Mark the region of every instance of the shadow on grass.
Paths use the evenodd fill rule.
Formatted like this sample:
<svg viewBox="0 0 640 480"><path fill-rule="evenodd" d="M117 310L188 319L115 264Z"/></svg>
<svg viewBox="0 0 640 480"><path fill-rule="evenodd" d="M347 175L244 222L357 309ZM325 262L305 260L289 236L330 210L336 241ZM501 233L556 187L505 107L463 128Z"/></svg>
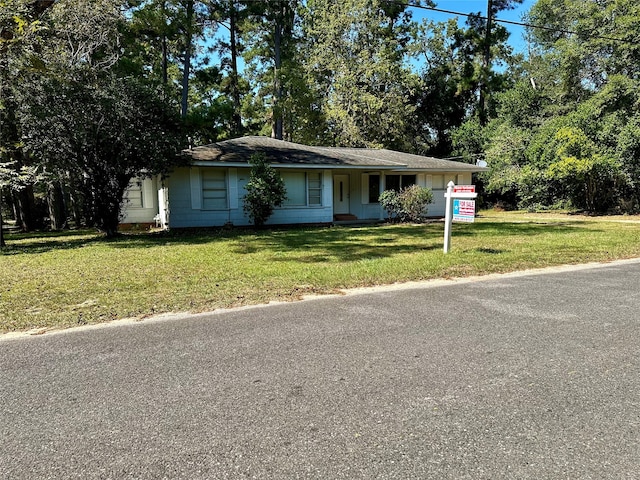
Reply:
<svg viewBox="0 0 640 480"><path fill-rule="evenodd" d="M33 254L45 253L54 250L65 250L82 248L92 245L102 245L117 248L147 248L165 245L191 245L204 244L219 240L223 240L236 234L220 229L189 231L130 232L122 233L112 238L107 238L102 234L94 230L69 230L54 232L36 232L5 235L6 247L0 250L0 255Z"/></svg>
<svg viewBox="0 0 640 480"><path fill-rule="evenodd" d="M92 230L81 230L7 235L7 248L0 250L0 255L37 254L55 250L64 250L82 248L93 245L105 245L116 249L149 248L160 246L200 245L221 241L228 241L234 254L252 254L266 251L272 253L274 261L298 261L310 263L324 262L332 260L349 261L382 258L404 253L441 248L443 223L420 225L376 225L364 227L341 226L337 227L299 227L264 229L224 228L176 230L159 232L124 233L114 238L108 239ZM548 233L563 234L575 232L576 228L594 232L601 230L594 228L597 222L511 223L505 222L478 222L471 224L454 224L453 231L454 236L534 236ZM285 251L287 255L278 258Z"/></svg>
<svg viewBox="0 0 640 480"><path fill-rule="evenodd" d="M65 230L67 231L47 232L13 233L5 236L6 243L6 247L0 250L0 255L33 254L45 253L52 250L64 250L82 248L89 245L105 241L104 237L93 230Z"/></svg>
<svg viewBox="0 0 640 480"><path fill-rule="evenodd" d="M479 253L494 254L499 254L507 252L505 250L489 248L479 247L474 250L474 251Z"/></svg>
<svg viewBox="0 0 640 480"><path fill-rule="evenodd" d="M351 227L347 226L319 229L309 229L281 232L270 235L257 249L268 250L272 255L272 261L281 262L320 263L335 261L346 262L386 258L400 254L439 248L434 242L441 236L441 227L396 225L387 226ZM285 251L287 255L280 255Z"/></svg>
<svg viewBox="0 0 640 480"><path fill-rule="evenodd" d="M574 233L578 228L583 231L587 230L593 232L602 231L594 226L598 223L596 222L554 222L550 223L542 222L511 223L507 222L480 222L476 223L462 223L453 225L452 229L453 235L466 236L495 235L504 236L509 236L538 235L551 233L559 234Z"/></svg>

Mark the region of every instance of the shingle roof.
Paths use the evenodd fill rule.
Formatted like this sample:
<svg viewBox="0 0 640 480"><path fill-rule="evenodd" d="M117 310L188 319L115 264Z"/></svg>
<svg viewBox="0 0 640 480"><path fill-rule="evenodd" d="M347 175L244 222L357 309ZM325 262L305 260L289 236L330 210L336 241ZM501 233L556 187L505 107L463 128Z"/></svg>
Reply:
<svg viewBox="0 0 640 480"><path fill-rule="evenodd" d="M252 154L261 152L265 154L269 162L276 166L295 165L321 168L332 167L375 168L390 170L470 171L475 172L486 170L475 165L381 149L325 147L308 146L260 136L247 136L182 151L195 162L210 164L247 164Z"/></svg>

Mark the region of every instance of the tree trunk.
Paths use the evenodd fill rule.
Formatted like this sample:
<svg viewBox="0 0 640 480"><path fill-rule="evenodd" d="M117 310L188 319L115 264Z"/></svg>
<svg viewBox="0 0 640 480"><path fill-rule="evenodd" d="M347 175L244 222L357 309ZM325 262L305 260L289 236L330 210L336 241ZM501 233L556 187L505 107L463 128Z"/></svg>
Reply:
<svg viewBox="0 0 640 480"><path fill-rule="evenodd" d="M274 102L273 109L272 132L272 138L283 140L283 119L281 106L282 94L282 89L280 76L281 74L281 47L284 16L282 11L278 9L276 16L274 38L274 64L275 68L274 75Z"/></svg>
<svg viewBox="0 0 640 480"><path fill-rule="evenodd" d="M63 191L65 196L66 209L74 223L76 228L80 228L83 224L82 212L80 200L78 196L79 194L69 183ZM68 178L67 181L71 181Z"/></svg>
<svg viewBox="0 0 640 480"><path fill-rule="evenodd" d="M235 6L235 0L230 0L229 20L230 22L230 38L231 70L231 94L233 102L232 126L232 131L236 136L240 136L243 130L242 125L239 85L238 84L239 79L237 63L236 11Z"/></svg>
<svg viewBox="0 0 640 480"><path fill-rule="evenodd" d="M47 200L49 215L51 229L55 231L61 230L65 227L66 219L66 214L64 202L64 198L61 186L59 182L55 182L48 185Z"/></svg>
<svg viewBox="0 0 640 480"><path fill-rule="evenodd" d="M187 114L188 104L189 82L191 63L191 55L193 38L194 0L189 0L187 3L185 36L185 46L183 70L182 89L181 114L184 119Z"/></svg>
<svg viewBox="0 0 640 480"><path fill-rule="evenodd" d="M0 189L0 248L4 248L6 246L4 238L3 222L2 209L2 193Z"/></svg>
<svg viewBox="0 0 640 480"><path fill-rule="evenodd" d="M479 120L481 125L484 126L488 123L488 79L491 66L491 35L492 27L493 5L493 0L488 0L487 9L487 18L483 51L483 61L480 85L479 98Z"/></svg>
<svg viewBox="0 0 640 480"><path fill-rule="evenodd" d="M168 83L168 53L167 38L166 29L163 27L161 44L162 52L162 82L165 87ZM166 2L162 2L162 7L163 20L166 24L167 19L166 8Z"/></svg>
<svg viewBox="0 0 640 480"><path fill-rule="evenodd" d="M14 206L16 213L16 221L23 232L29 232L34 230L38 223L35 217L35 203L33 191L33 187L30 185L14 193Z"/></svg>

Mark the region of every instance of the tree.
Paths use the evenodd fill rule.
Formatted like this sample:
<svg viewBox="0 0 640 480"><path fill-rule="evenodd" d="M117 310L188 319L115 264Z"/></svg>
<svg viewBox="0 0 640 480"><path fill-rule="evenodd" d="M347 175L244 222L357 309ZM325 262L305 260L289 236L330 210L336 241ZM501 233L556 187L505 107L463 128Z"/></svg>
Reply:
<svg viewBox="0 0 640 480"><path fill-rule="evenodd" d="M490 13L485 20L480 13L469 16L465 27L460 27L456 18L443 23L426 20L421 25L412 48L413 55L425 62L421 72L420 85L413 97L417 107L414 125L416 136L415 149L420 152L440 156L447 156L456 150L453 139L454 132L466 122L478 123L482 129L491 119L496 117L496 96L510 87L515 79L514 74L522 58L514 53L507 43L510 34L504 27L493 22L493 17L502 10L513 8L523 0L489 0L487 8Z"/></svg>
<svg viewBox="0 0 640 480"><path fill-rule="evenodd" d="M458 26L457 19L452 19L445 23L425 22L419 28L417 39L412 48L415 56L424 63L420 76L420 88L416 89L412 96L412 100L416 107L414 127L415 131L415 149L420 152L438 156L448 156L452 150L451 133L464 122L469 112L475 108L476 97L475 90L473 49L471 49L464 30Z"/></svg>
<svg viewBox="0 0 640 480"><path fill-rule="evenodd" d="M482 59L480 72L480 78L478 104L478 117L481 125L485 125L488 121L489 111L489 98L493 90L492 85L499 76L493 70L493 61L496 56L496 48L503 48L509 34L503 26L494 24L493 19L499 12L515 8L519 4L524 0L487 0L487 17L484 31L484 35L480 43L482 52ZM476 30L481 30L477 26Z"/></svg>
<svg viewBox="0 0 640 480"><path fill-rule="evenodd" d="M296 31L297 11L300 0L267 0L260 2L246 1L242 2L246 7L245 12L246 18L242 28L242 37L244 44L243 56L246 66L245 73L255 92L254 97L247 96L246 100L251 103L245 106L245 111L253 111L264 118L257 120L262 123L267 120L268 124L264 126L263 131L278 139L292 139L284 124L286 112L285 100L292 97L287 79L295 69L300 69L299 59L296 57L299 38Z"/></svg>
<svg viewBox="0 0 640 480"><path fill-rule="evenodd" d="M172 110L168 109L158 92L134 79L118 77L112 73L95 77L89 74L86 80L60 82L54 78L43 82L35 97L37 103L23 106L22 112L25 129L29 133L25 143L28 149L45 164L48 170L71 178L82 196L87 222L104 232L108 237L116 235L124 192L133 177L143 177L162 173L177 161L175 156L179 149L179 122ZM76 105L84 105L81 112Z"/></svg>
<svg viewBox="0 0 640 480"><path fill-rule="evenodd" d="M384 147L406 150L411 148L407 141L410 124L415 108L409 100L410 93L417 84L417 79L404 62L414 26L407 5L379 0L349 0L338 2L327 0L309 0L303 17L304 59L308 81L313 84L313 90L323 95L317 100L326 119L327 138L333 145L363 147Z"/></svg>
<svg viewBox="0 0 640 480"><path fill-rule="evenodd" d="M8 0L0 4L0 162L4 162L5 180L12 197L18 223L23 231L29 231L40 225L36 213L33 188L32 184L21 182L18 188L12 188L11 181L24 179L23 172L31 166L31 160L25 153L22 146L22 133L16 114L17 104L15 92L26 87L26 75L28 71L42 70L44 64L38 46L39 37L45 26L41 19L42 14L54 4L52 0L40 1ZM15 168L14 176L7 173L7 168Z"/></svg>
<svg viewBox="0 0 640 480"><path fill-rule="evenodd" d="M236 0L219 0L215 2L209 2L210 17L217 18L217 23L228 31L228 39L219 38L215 48L220 55L220 71L227 71L227 79L222 85L220 91L230 96L232 105L231 115L229 128L230 136L240 136L244 130L241 111L241 100L244 88L242 88L238 62L238 58L245 46L240 42L242 25L247 21L248 9L242 3Z"/></svg>
<svg viewBox="0 0 640 480"><path fill-rule="evenodd" d="M24 166L17 170L10 162L0 162L0 200L5 189L12 191L19 191L29 185L32 185L37 179L38 173L36 168L24 167ZM0 207L0 248L6 247L4 236L2 210Z"/></svg>
<svg viewBox="0 0 640 480"><path fill-rule="evenodd" d="M132 177L150 175L162 172L173 162L180 147L179 138L180 128L172 105L165 103L162 91L148 84L139 71L137 78L131 75L130 65L122 69L122 55L124 38L121 34L125 20L119 0L98 0L94 2L81 2L73 9L58 3L49 10L46 20L50 28L43 30L38 47L44 68L38 69L24 69L20 88L13 89L15 123L20 132L20 148L26 158L50 177L70 183L81 198L87 224L95 226L110 236L116 235L123 193Z"/></svg>
<svg viewBox="0 0 640 480"><path fill-rule="evenodd" d="M255 226L262 226L272 214L275 207L279 207L286 199L286 190L284 182L276 170L269 165L264 154L257 154L252 156L250 160L251 170L249 180L245 188L247 193L244 197L244 202L243 209Z"/></svg>

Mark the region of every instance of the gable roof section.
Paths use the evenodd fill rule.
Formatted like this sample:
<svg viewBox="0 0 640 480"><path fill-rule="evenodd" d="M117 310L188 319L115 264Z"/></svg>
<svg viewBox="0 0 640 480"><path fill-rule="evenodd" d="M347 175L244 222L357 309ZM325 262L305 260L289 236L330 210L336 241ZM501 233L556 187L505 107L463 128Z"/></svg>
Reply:
<svg viewBox="0 0 640 480"><path fill-rule="evenodd" d="M479 172L487 169L475 165L381 149L325 147L308 146L260 136L247 136L185 150L182 153L191 158L192 164L202 166L231 165L238 166L246 166L254 153L264 153L271 164L276 167L334 168L379 169L396 171L415 170L449 171L456 172Z"/></svg>

